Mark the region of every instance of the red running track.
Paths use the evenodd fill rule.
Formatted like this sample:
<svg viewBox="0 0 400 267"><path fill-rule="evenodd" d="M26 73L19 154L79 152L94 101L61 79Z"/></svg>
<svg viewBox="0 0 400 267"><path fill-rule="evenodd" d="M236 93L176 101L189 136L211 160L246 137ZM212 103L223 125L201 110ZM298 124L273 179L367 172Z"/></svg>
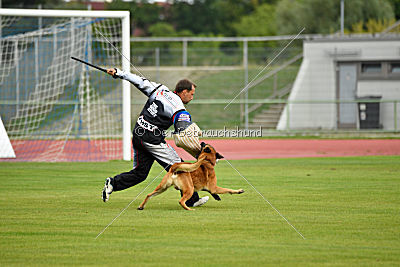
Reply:
<svg viewBox="0 0 400 267"><path fill-rule="evenodd" d="M280 158L311 157L330 157L380 155L400 155L400 139L380 139L334 140L320 139L316 140L304 139L210 139L205 141L210 144L227 159L233 159ZM105 161L122 158L121 140L106 141L102 140L70 140L66 142L60 141L44 141L32 140L30 141L11 141L17 156L17 159L0 159L0 161ZM185 160L194 160L191 156L181 148L177 148L172 140L166 140L178 153ZM115 146L119 149L114 150Z"/></svg>
<svg viewBox="0 0 400 267"><path fill-rule="evenodd" d="M380 155L400 155L400 139L384 139L334 140L285 139L211 139L206 142L210 144L220 153L226 158L234 160L239 159L274 158L318 157L332 157L355 156ZM169 143L174 147L184 160L192 160L193 158L181 148L177 148L170 142Z"/></svg>

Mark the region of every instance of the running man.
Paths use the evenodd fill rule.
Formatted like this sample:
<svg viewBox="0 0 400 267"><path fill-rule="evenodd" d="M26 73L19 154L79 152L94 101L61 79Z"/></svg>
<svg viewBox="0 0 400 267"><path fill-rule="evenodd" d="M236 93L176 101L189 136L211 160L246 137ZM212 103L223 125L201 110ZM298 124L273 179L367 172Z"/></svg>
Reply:
<svg viewBox="0 0 400 267"><path fill-rule="evenodd" d="M174 93L172 92L164 85L152 82L143 77L128 72L122 71L116 68L107 69L107 73L116 78L127 80L148 97L147 101L138 118L133 131L132 143L133 147L133 168L131 171L122 173L112 177L107 177L102 193L102 198L104 202L108 201L111 193L126 189L144 181L147 177L154 161L157 161L167 172L173 163L183 162L174 149L165 142L165 131L173 124L177 134L174 135L175 143L195 157L200 153L201 147L198 138L200 131L196 124L191 121L191 117L188 111L186 111L184 104L188 104L194 97L196 85L187 79L180 80L176 85ZM209 197L207 196L200 198L196 191L193 195L185 204L190 207L196 207L202 205L208 201Z"/></svg>

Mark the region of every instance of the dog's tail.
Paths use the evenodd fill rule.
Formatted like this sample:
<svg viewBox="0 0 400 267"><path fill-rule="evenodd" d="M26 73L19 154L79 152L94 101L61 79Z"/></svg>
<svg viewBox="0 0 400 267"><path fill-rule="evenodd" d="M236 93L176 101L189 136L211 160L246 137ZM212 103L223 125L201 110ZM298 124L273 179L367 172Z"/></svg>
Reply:
<svg viewBox="0 0 400 267"><path fill-rule="evenodd" d="M194 163L179 163L175 164L171 167L170 172L174 173L179 172L192 172L199 168L204 161L205 160L205 156L201 157L199 157L199 159Z"/></svg>

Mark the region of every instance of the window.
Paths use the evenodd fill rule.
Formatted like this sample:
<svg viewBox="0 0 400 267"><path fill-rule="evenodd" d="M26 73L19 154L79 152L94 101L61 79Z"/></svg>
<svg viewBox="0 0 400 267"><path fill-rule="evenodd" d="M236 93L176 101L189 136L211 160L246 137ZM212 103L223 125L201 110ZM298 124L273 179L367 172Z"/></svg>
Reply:
<svg viewBox="0 0 400 267"><path fill-rule="evenodd" d="M396 74L400 74L400 62L395 62L397 63L390 63L390 67L389 69L390 73Z"/></svg>
<svg viewBox="0 0 400 267"><path fill-rule="evenodd" d="M400 80L400 61L365 61L363 62L358 62L358 80Z"/></svg>
<svg viewBox="0 0 400 267"><path fill-rule="evenodd" d="M362 73L379 74L382 72L382 64L380 63L362 63L361 65L361 69Z"/></svg>

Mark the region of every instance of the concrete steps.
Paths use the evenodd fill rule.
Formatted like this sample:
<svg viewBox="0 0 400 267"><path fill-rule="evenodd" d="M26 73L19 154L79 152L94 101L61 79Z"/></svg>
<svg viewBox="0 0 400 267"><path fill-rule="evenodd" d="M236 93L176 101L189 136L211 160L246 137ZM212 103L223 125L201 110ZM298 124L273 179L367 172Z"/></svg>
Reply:
<svg viewBox="0 0 400 267"><path fill-rule="evenodd" d="M262 129L275 129L279 121L282 112L285 106L285 104L281 103L283 104L273 104L267 109L265 109L258 113L252 120L249 124L249 128L252 129L259 129L261 125Z"/></svg>

